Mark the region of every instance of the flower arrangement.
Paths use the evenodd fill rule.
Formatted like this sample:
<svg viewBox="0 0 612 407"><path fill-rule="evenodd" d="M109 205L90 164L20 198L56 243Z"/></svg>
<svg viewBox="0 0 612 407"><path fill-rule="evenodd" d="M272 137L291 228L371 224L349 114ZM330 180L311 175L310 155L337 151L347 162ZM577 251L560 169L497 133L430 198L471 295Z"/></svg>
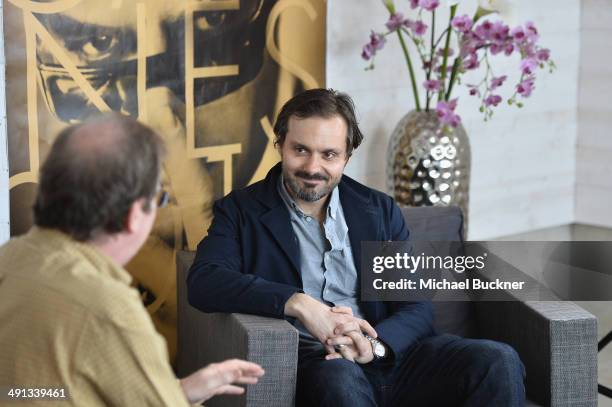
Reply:
<svg viewBox="0 0 612 407"><path fill-rule="evenodd" d="M450 8L450 17L444 30L436 38L436 11L440 6L440 0L409 0L409 5L416 15L415 19L405 18L403 14L397 11L393 0L382 0L389 13L385 32L371 32L369 42L362 48L362 58L372 63L365 69L373 69L375 54L383 48L389 35L396 34L401 45L410 76L417 111L422 111L420 98L415 76L415 71L408 48L406 37L413 43L426 77L422 85L425 92L425 111L429 111L433 98L437 96L436 112L441 122L446 126L457 127L462 119L455 112L458 98L451 99L454 84L461 84L462 75L470 71L474 71L484 66L484 78L478 83L466 84L470 95L480 98L480 108L486 122L493 114L493 109L503 101L499 91L508 79L506 75L495 76L488 58L499 55L510 56L514 54L520 54L520 77L512 95L507 100L507 104L523 107L522 99L529 97L535 88L536 70L548 68L551 73L556 67L550 56L550 50L538 45L539 35L536 26L530 21L512 28L501 21L492 21L482 18L508 6L508 0L480 0L473 18L465 14L457 16L458 0L445 2ZM458 49L451 47L452 41Z"/></svg>

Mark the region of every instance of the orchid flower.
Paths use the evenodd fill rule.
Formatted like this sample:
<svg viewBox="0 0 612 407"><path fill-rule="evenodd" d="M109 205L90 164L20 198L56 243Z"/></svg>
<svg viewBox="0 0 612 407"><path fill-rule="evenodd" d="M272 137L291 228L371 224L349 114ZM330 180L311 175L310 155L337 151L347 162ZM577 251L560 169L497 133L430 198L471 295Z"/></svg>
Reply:
<svg viewBox="0 0 612 407"><path fill-rule="evenodd" d="M516 10L516 0L409 0L404 9L405 14L396 9L394 0L380 0L390 13L385 25L386 31L371 31L369 41L362 47L362 58L370 62L368 69L373 69L376 53L383 48L390 35L397 36L403 51L411 81L416 111L421 111L419 94L426 90L424 111L429 111L434 98L438 99L435 109L441 122L447 127L456 127L462 122L455 110L458 98L451 98L454 84L460 84L464 74L469 71L484 72L482 80L466 84L469 94L480 99L480 110L484 115L485 121L491 118L494 110L505 98L508 104L523 107L523 98L528 98L534 92L537 73L547 67L551 73L556 67L550 57L551 51L539 45L540 34L535 24L529 20L518 25L511 22ZM514 55L521 57L515 62L520 78L513 84L514 94L502 96L509 80L506 75L496 75L489 59L493 57L509 57ZM451 10L444 31L436 30L437 11L446 8ZM415 70L422 66L426 78L418 87ZM502 19L481 18L495 13ZM416 51L418 64L411 63ZM472 13L477 3L477 11ZM410 50L410 40L414 48Z"/></svg>

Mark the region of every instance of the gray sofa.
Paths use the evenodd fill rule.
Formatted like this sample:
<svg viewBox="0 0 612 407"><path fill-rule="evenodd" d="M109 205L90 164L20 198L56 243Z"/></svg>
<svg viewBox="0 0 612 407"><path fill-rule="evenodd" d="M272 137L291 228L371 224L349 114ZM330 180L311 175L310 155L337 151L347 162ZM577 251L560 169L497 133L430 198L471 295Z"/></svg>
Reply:
<svg viewBox="0 0 612 407"><path fill-rule="evenodd" d="M435 322L437 331L457 334L468 337L487 338L508 343L516 349L526 367L526 385L529 405L556 406L597 406L597 321L595 317L571 302L532 302L434 302ZM206 406L253 406L270 407L293 406L295 401L295 384L297 373L297 357L298 333L287 321L242 314L205 314L191 307L187 302L186 277L194 256L194 252L182 252L177 255L178 318L178 340L177 373L182 377L209 363L231 358L241 358L260 363L267 373L258 384L248 388L245 397L218 397L208 402ZM448 241L462 240L463 220L460 209L451 207L422 207L402 209L413 239Z"/></svg>

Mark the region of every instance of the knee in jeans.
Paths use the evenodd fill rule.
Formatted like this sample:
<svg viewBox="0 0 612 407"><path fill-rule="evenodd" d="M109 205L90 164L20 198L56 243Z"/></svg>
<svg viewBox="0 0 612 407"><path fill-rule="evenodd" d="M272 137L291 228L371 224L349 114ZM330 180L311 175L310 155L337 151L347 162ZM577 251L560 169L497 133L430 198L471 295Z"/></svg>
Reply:
<svg viewBox="0 0 612 407"><path fill-rule="evenodd" d="M302 371L302 384L298 390L299 405L344 406L371 405L374 399L371 387L367 378L359 365L344 359L335 359L319 364L316 369L310 369L306 372Z"/></svg>
<svg viewBox="0 0 612 407"><path fill-rule="evenodd" d="M504 343L488 340L484 340L479 343L477 347L473 350L476 356L475 364L477 369L484 373L493 370L500 373L505 373L514 376L524 376L524 367L517 352L510 346Z"/></svg>
<svg viewBox="0 0 612 407"><path fill-rule="evenodd" d="M363 372L359 365L344 359L333 359L335 360L326 361L320 370L319 375L320 378L327 381L332 379L346 381L353 380L358 380L365 377Z"/></svg>

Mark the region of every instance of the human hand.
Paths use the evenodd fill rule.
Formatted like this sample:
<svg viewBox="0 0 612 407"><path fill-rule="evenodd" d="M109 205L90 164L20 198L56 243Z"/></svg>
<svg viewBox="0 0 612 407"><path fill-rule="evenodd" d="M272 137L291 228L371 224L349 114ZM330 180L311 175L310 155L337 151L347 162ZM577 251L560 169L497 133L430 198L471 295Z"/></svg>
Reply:
<svg viewBox="0 0 612 407"><path fill-rule="evenodd" d="M344 335L329 339L326 344L335 347L335 352L326 355L326 360L331 360L339 358L343 358L355 363L363 364L371 362L374 357L372 346L371 344L360 331L353 331L348 332Z"/></svg>
<svg viewBox="0 0 612 407"><path fill-rule="evenodd" d="M353 331L367 334L368 335L373 338L377 338L377 333L374 328L370 325L368 321L359 318L353 317L353 319L348 321L347 322L337 326L334 330L334 335L339 336L344 335L349 332ZM352 308L344 306L335 306L330 309L332 312L337 313L345 314L353 316Z"/></svg>
<svg viewBox="0 0 612 407"><path fill-rule="evenodd" d="M335 328L336 337L328 340L328 344L334 346L334 351L325 357L329 360L341 357L360 364L369 363L374 357L371 344L362 334L364 332L373 338L377 338L377 334L374 329L367 321L356 318L355 319ZM332 312L349 314L353 315L351 307L337 306L330 308Z"/></svg>
<svg viewBox="0 0 612 407"><path fill-rule="evenodd" d="M253 384L257 383L259 377L263 376L264 371L258 364L236 359L233 359L211 364L180 380L181 387L190 403L195 404L199 404L219 394L238 395L244 393L244 388L235 385L238 384Z"/></svg>
<svg viewBox="0 0 612 407"><path fill-rule="evenodd" d="M285 314L291 316L298 318L310 333L319 341L324 345L328 353L335 353L334 347L327 344L327 340L350 331L354 330L358 332L364 331L373 337L377 336L376 332L367 321L354 317L349 307L330 307L305 294L297 293L291 297L285 306Z"/></svg>

